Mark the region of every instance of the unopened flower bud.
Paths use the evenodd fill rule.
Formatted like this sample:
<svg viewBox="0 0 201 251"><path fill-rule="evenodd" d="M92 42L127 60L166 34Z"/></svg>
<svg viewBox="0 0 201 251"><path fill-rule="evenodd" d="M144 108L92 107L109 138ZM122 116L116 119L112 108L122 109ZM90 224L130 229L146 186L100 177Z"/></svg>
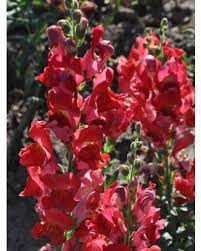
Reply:
<svg viewBox="0 0 201 251"><path fill-rule="evenodd" d="M69 9L75 9L79 8L79 4L77 0L64 0L65 6Z"/></svg>
<svg viewBox="0 0 201 251"><path fill-rule="evenodd" d="M79 9L75 9L73 13L73 17L76 22L79 23L81 19L82 15L82 13Z"/></svg>
<svg viewBox="0 0 201 251"><path fill-rule="evenodd" d="M85 35L87 30L88 24L88 20L86 18L82 17L79 25L77 28L77 31L76 32L78 37L82 39Z"/></svg>
<svg viewBox="0 0 201 251"><path fill-rule="evenodd" d="M134 157L132 153L128 153L127 155L127 159L130 164L133 164Z"/></svg>
<svg viewBox="0 0 201 251"><path fill-rule="evenodd" d="M62 36L62 30L59 26L53 25L51 26L47 29L47 32L48 40L50 48L55 47L56 47L61 40Z"/></svg>
<svg viewBox="0 0 201 251"><path fill-rule="evenodd" d="M138 141L136 142L132 142L130 146L130 148L132 152L136 150L139 150L142 146L142 141Z"/></svg>
<svg viewBox="0 0 201 251"><path fill-rule="evenodd" d="M130 146L130 148L132 152L136 150L136 142L132 142Z"/></svg>
<svg viewBox="0 0 201 251"><path fill-rule="evenodd" d="M72 8L74 9L78 9L79 8L79 4L77 0L72 0Z"/></svg>
<svg viewBox="0 0 201 251"><path fill-rule="evenodd" d="M132 168L139 169L141 165L141 161L138 157L138 159L135 159L134 163Z"/></svg>
<svg viewBox="0 0 201 251"><path fill-rule="evenodd" d="M64 42L64 47L67 53L73 55L76 51L77 50L75 41L73 39L67 38Z"/></svg>
<svg viewBox="0 0 201 251"><path fill-rule="evenodd" d="M123 176L127 176L129 173L129 167L127 165L123 165L123 164L119 166L119 169Z"/></svg>
<svg viewBox="0 0 201 251"><path fill-rule="evenodd" d="M71 8L73 0L64 0L65 5L67 8Z"/></svg>
<svg viewBox="0 0 201 251"><path fill-rule="evenodd" d="M161 21L161 24L160 25L162 30L167 31L168 29L168 25L169 27L168 23L168 19L167 18L163 18Z"/></svg>
<svg viewBox="0 0 201 251"><path fill-rule="evenodd" d="M70 32L71 28L69 21L65 20L66 19L62 19L58 21L57 24L57 25L61 27L64 33L67 34Z"/></svg>
<svg viewBox="0 0 201 251"><path fill-rule="evenodd" d="M151 30L148 26L146 29L145 27L144 34L146 35L150 35L151 34Z"/></svg>
<svg viewBox="0 0 201 251"><path fill-rule="evenodd" d="M81 11L84 13L85 17L89 18L97 9L97 5L93 2L88 1L84 1L80 7Z"/></svg>
<svg viewBox="0 0 201 251"><path fill-rule="evenodd" d="M140 122L137 122L135 125L135 130L136 130L138 134L140 134L142 126Z"/></svg>
<svg viewBox="0 0 201 251"><path fill-rule="evenodd" d="M145 55L146 68L148 72L155 72L157 68L157 63L155 57L151 55L147 55L146 57Z"/></svg>
<svg viewBox="0 0 201 251"><path fill-rule="evenodd" d="M127 205L128 197L127 191L125 187L121 186L118 186L115 190L115 192L117 195L116 203L119 209L121 210Z"/></svg>

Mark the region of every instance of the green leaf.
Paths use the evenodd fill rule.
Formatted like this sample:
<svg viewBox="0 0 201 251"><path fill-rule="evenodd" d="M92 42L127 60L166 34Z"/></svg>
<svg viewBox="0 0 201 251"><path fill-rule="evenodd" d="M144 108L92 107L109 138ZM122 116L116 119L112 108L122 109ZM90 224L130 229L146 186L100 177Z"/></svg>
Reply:
<svg viewBox="0 0 201 251"><path fill-rule="evenodd" d="M66 231L65 230L64 235L66 239L66 240L70 240L72 236L73 232L73 230L68 230L70 231Z"/></svg>
<svg viewBox="0 0 201 251"><path fill-rule="evenodd" d="M77 87L77 91L80 92L82 92L86 86L87 83L85 81L83 82Z"/></svg>
<svg viewBox="0 0 201 251"><path fill-rule="evenodd" d="M119 172L118 170L116 171L115 171L113 175L109 177L109 178L106 182L105 187L107 188L113 183L117 180Z"/></svg>
<svg viewBox="0 0 201 251"><path fill-rule="evenodd" d="M104 152L107 153L111 153L114 149L115 146L114 145L108 137L106 137L106 139L105 143L103 147Z"/></svg>

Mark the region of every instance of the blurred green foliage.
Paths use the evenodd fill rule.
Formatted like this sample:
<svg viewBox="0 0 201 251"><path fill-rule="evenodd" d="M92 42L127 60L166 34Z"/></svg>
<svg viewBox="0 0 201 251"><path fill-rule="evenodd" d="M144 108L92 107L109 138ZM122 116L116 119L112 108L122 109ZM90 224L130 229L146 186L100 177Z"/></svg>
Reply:
<svg viewBox="0 0 201 251"><path fill-rule="evenodd" d="M49 24L55 23L60 15L56 8L49 5L43 0L9 0L7 4L7 30L8 52L8 89L15 87L24 89L25 78L27 75L27 71L30 71L30 66L33 75L40 70L43 64L45 63L47 54L47 41L45 31Z"/></svg>

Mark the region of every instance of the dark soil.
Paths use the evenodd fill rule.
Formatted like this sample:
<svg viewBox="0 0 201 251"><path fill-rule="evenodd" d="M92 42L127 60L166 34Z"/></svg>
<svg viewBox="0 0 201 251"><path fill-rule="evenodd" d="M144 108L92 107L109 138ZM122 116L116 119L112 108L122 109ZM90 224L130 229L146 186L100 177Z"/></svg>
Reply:
<svg viewBox="0 0 201 251"><path fill-rule="evenodd" d="M24 168L18 164L18 154L21 147L25 145L29 140L27 136L27 131L33 118L36 117L40 119L44 119L46 108L44 100L38 97L31 97L24 88L20 82L12 83L13 79L8 76L8 86L15 86L16 88L8 91L8 158L7 177L8 187L7 192L8 204L7 227L8 231L7 240L8 251L35 251L42 246L41 242L33 239L30 232L32 227L37 220L37 217L34 211L35 200L19 197L18 195L24 188L27 175ZM175 5L176 1L166 0L162 1L140 0L138 5L130 9L125 7L121 7L114 17L112 22L108 22L105 37L111 41L115 49L115 57L122 54L127 55L132 44L134 43L136 36L142 34L146 26L159 28L161 18L165 17L169 18L170 26L169 36L173 39L175 45L185 50L194 62L194 34L190 32L181 32L188 28L194 28L194 2L190 0L177 0L177 6ZM126 161L126 155L129 145L129 138L122 138L118 144L116 152L114 155L122 161ZM11 65L15 59L12 55L12 43L8 49L8 75L13 74L13 67L9 68L9 61ZM65 153L65 151L60 143L56 149L58 157L62 163L61 155ZM101 9L101 15L107 16L110 9L104 8ZM40 89L42 94L44 89Z"/></svg>

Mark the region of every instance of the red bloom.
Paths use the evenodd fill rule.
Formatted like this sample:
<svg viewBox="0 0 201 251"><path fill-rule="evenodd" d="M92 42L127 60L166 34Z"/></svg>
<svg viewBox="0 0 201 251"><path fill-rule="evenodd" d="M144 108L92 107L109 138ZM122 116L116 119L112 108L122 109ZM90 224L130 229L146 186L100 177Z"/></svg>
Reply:
<svg viewBox="0 0 201 251"><path fill-rule="evenodd" d="M47 196L43 196L40 203L40 209L44 210L45 209L56 208L65 211L71 212L76 205L77 204L74 198L75 195L80 186L80 182L79 178L71 173L67 173L69 174L47 174L42 176L41 179L46 186L50 189L52 190Z"/></svg>
<svg viewBox="0 0 201 251"><path fill-rule="evenodd" d="M70 228L72 224L72 220L71 217L60 211L56 209L49 209L45 211L44 210L43 221L40 222L42 223L36 223L32 230L32 235L36 238L38 238L43 239L49 243L54 246L56 246L64 242L65 241L64 232Z"/></svg>
<svg viewBox="0 0 201 251"><path fill-rule="evenodd" d="M161 251L161 248L158 246L154 245L154 246L149 247L151 248L146 248L141 251Z"/></svg>
<svg viewBox="0 0 201 251"><path fill-rule="evenodd" d="M146 222L141 226L138 229L134 234L133 237L133 244L136 248L137 251L141 251L145 249L143 248L146 248L151 247L149 246L155 243L155 242L160 236L159 230L162 230L164 227L164 220L160 220L160 214L159 209L152 207L152 212L151 212L149 217L147 217Z"/></svg>
<svg viewBox="0 0 201 251"><path fill-rule="evenodd" d="M110 42L111 41L103 40L104 27L100 25L92 29L92 38L91 47L85 54L83 58L83 71L86 72L86 76L89 81L92 77L98 72L102 71L105 63L110 56L111 56L113 52L113 48Z"/></svg>
<svg viewBox="0 0 201 251"><path fill-rule="evenodd" d="M81 223L91 212L95 208L99 205L100 195L101 191L102 193L104 181L102 175L101 170L95 170L91 171L90 169L82 178L81 181L81 185L74 198L75 201L79 201L77 205L73 211L76 218L77 222Z"/></svg>
<svg viewBox="0 0 201 251"><path fill-rule="evenodd" d="M47 165L51 168L56 168L55 158L54 156L52 144L51 142L49 130L45 127L46 122L44 121L35 121L37 120L33 121L31 127L29 131L29 136L36 142L31 144L30 144L25 148L22 149L20 153L20 164L26 166L26 167L31 166L43 166Z"/></svg>
<svg viewBox="0 0 201 251"><path fill-rule="evenodd" d="M46 245L42 247L41 247L39 251L54 251L54 248L52 247L48 244Z"/></svg>
<svg viewBox="0 0 201 251"><path fill-rule="evenodd" d="M75 160L77 169L79 170L83 169L86 170L90 168L91 169L97 169L101 168L108 163L109 159L109 155L101 153L101 149L103 141L103 133L99 126L93 125L91 125L86 128L82 128L77 130L74 135L74 139L72 142L72 150L75 155Z"/></svg>
<svg viewBox="0 0 201 251"><path fill-rule="evenodd" d="M111 76L111 72L108 70L96 75L94 83L94 89L92 94L88 96L85 100L84 105L82 112L85 123L90 124L98 124L103 128L103 132L108 136L113 137L117 137L126 130L130 122L130 117L128 116L128 112L124 103L124 95L115 93L108 87L110 79L107 75ZM99 78L100 75L100 80Z"/></svg>
<svg viewBox="0 0 201 251"><path fill-rule="evenodd" d="M25 189L20 193L20 196L29 196L36 197L36 198L41 196L42 194L42 190L38 184L30 177L28 177L27 180Z"/></svg>
<svg viewBox="0 0 201 251"><path fill-rule="evenodd" d="M194 142L194 136L191 131L185 131L181 134L180 132L180 135L176 138L174 146L172 151L172 155L175 157L177 153L181 151L183 149L184 149L190 145L192 145Z"/></svg>
<svg viewBox="0 0 201 251"><path fill-rule="evenodd" d="M125 100L126 105L129 106L129 111L132 115L133 121L140 121L146 136L150 137L156 146L165 146L167 140L171 137L171 133L176 131L179 126L192 126L194 117L193 104L194 106L194 91L190 81L187 76L187 67L180 57L185 52L169 45L169 41L166 41L164 46L160 47L159 39L153 33L152 35L137 38L137 46L132 48L127 60L125 57L121 57L117 68L119 75L119 86L122 91L128 94ZM154 46L157 46L167 58L165 64L161 59L157 57L154 51Z"/></svg>
<svg viewBox="0 0 201 251"><path fill-rule="evenodd" d="M53 54L50 51L48 58L48 66L46 67L45 68L43 73L39 74L35 79L41 82L48 87L58 87L62 88L65 92L69 92L71 93L76 91L76 85L80 84L83 80L81 63L81 59L79 58L75 58L67 56L64 57L60 60Z"/></svg>
<svg viewBox="0 0 201 251"><path fill-rule="evenodd" d="M178 194L178 196L176 196L176 201L180 203L184 203L190 201L194 201L195 195L195 164L193 160L190 164L190 170L185 172L183 177L181 176L177 173L174 180L175 187L177 192L179 192L182 196L181 198Z"/></svg>
<svg viewBox="0 0 201 251"><path fill-rule="evenodd" d="M105 238L97 238L90 240L85 243L84 243L83 247L83 251L101 251L105 250L103 248L103 246L107 244L105 240L103 239Z"/></svg>
<svg viewBox="0 0 201 251"><path fill-rule="evenodd" d="M152 211L152 207L155 200L155 192L153 189L153 185L151 185L147 188L143 190L141 185L139 185L137 191L136 197L136 201L133 210L133 214L135 218L138 223L143 224L149 216L150 211Z"/></svg>
<svg viewBox="0 0 201 251"><path fill-rule="evenodd" d="M104 247L103 251L129 251L133 250L129 247L123 244L112 244L106 247Z"/></svg>
<svg viewBox="0 0 201 251"><path fill-rule="evenodd" d="M56 87L53 87L48 93L48 101L49 109L48 113L51 122L47 124L47 127L51 128L55 133L57 137L63 141L64 143L68 142L72 140L73 134L74 129L77 127L80 119L80 109L79 107L81 104L77 102L76 98L69 94L65 93L60 89Z"/></svg>

